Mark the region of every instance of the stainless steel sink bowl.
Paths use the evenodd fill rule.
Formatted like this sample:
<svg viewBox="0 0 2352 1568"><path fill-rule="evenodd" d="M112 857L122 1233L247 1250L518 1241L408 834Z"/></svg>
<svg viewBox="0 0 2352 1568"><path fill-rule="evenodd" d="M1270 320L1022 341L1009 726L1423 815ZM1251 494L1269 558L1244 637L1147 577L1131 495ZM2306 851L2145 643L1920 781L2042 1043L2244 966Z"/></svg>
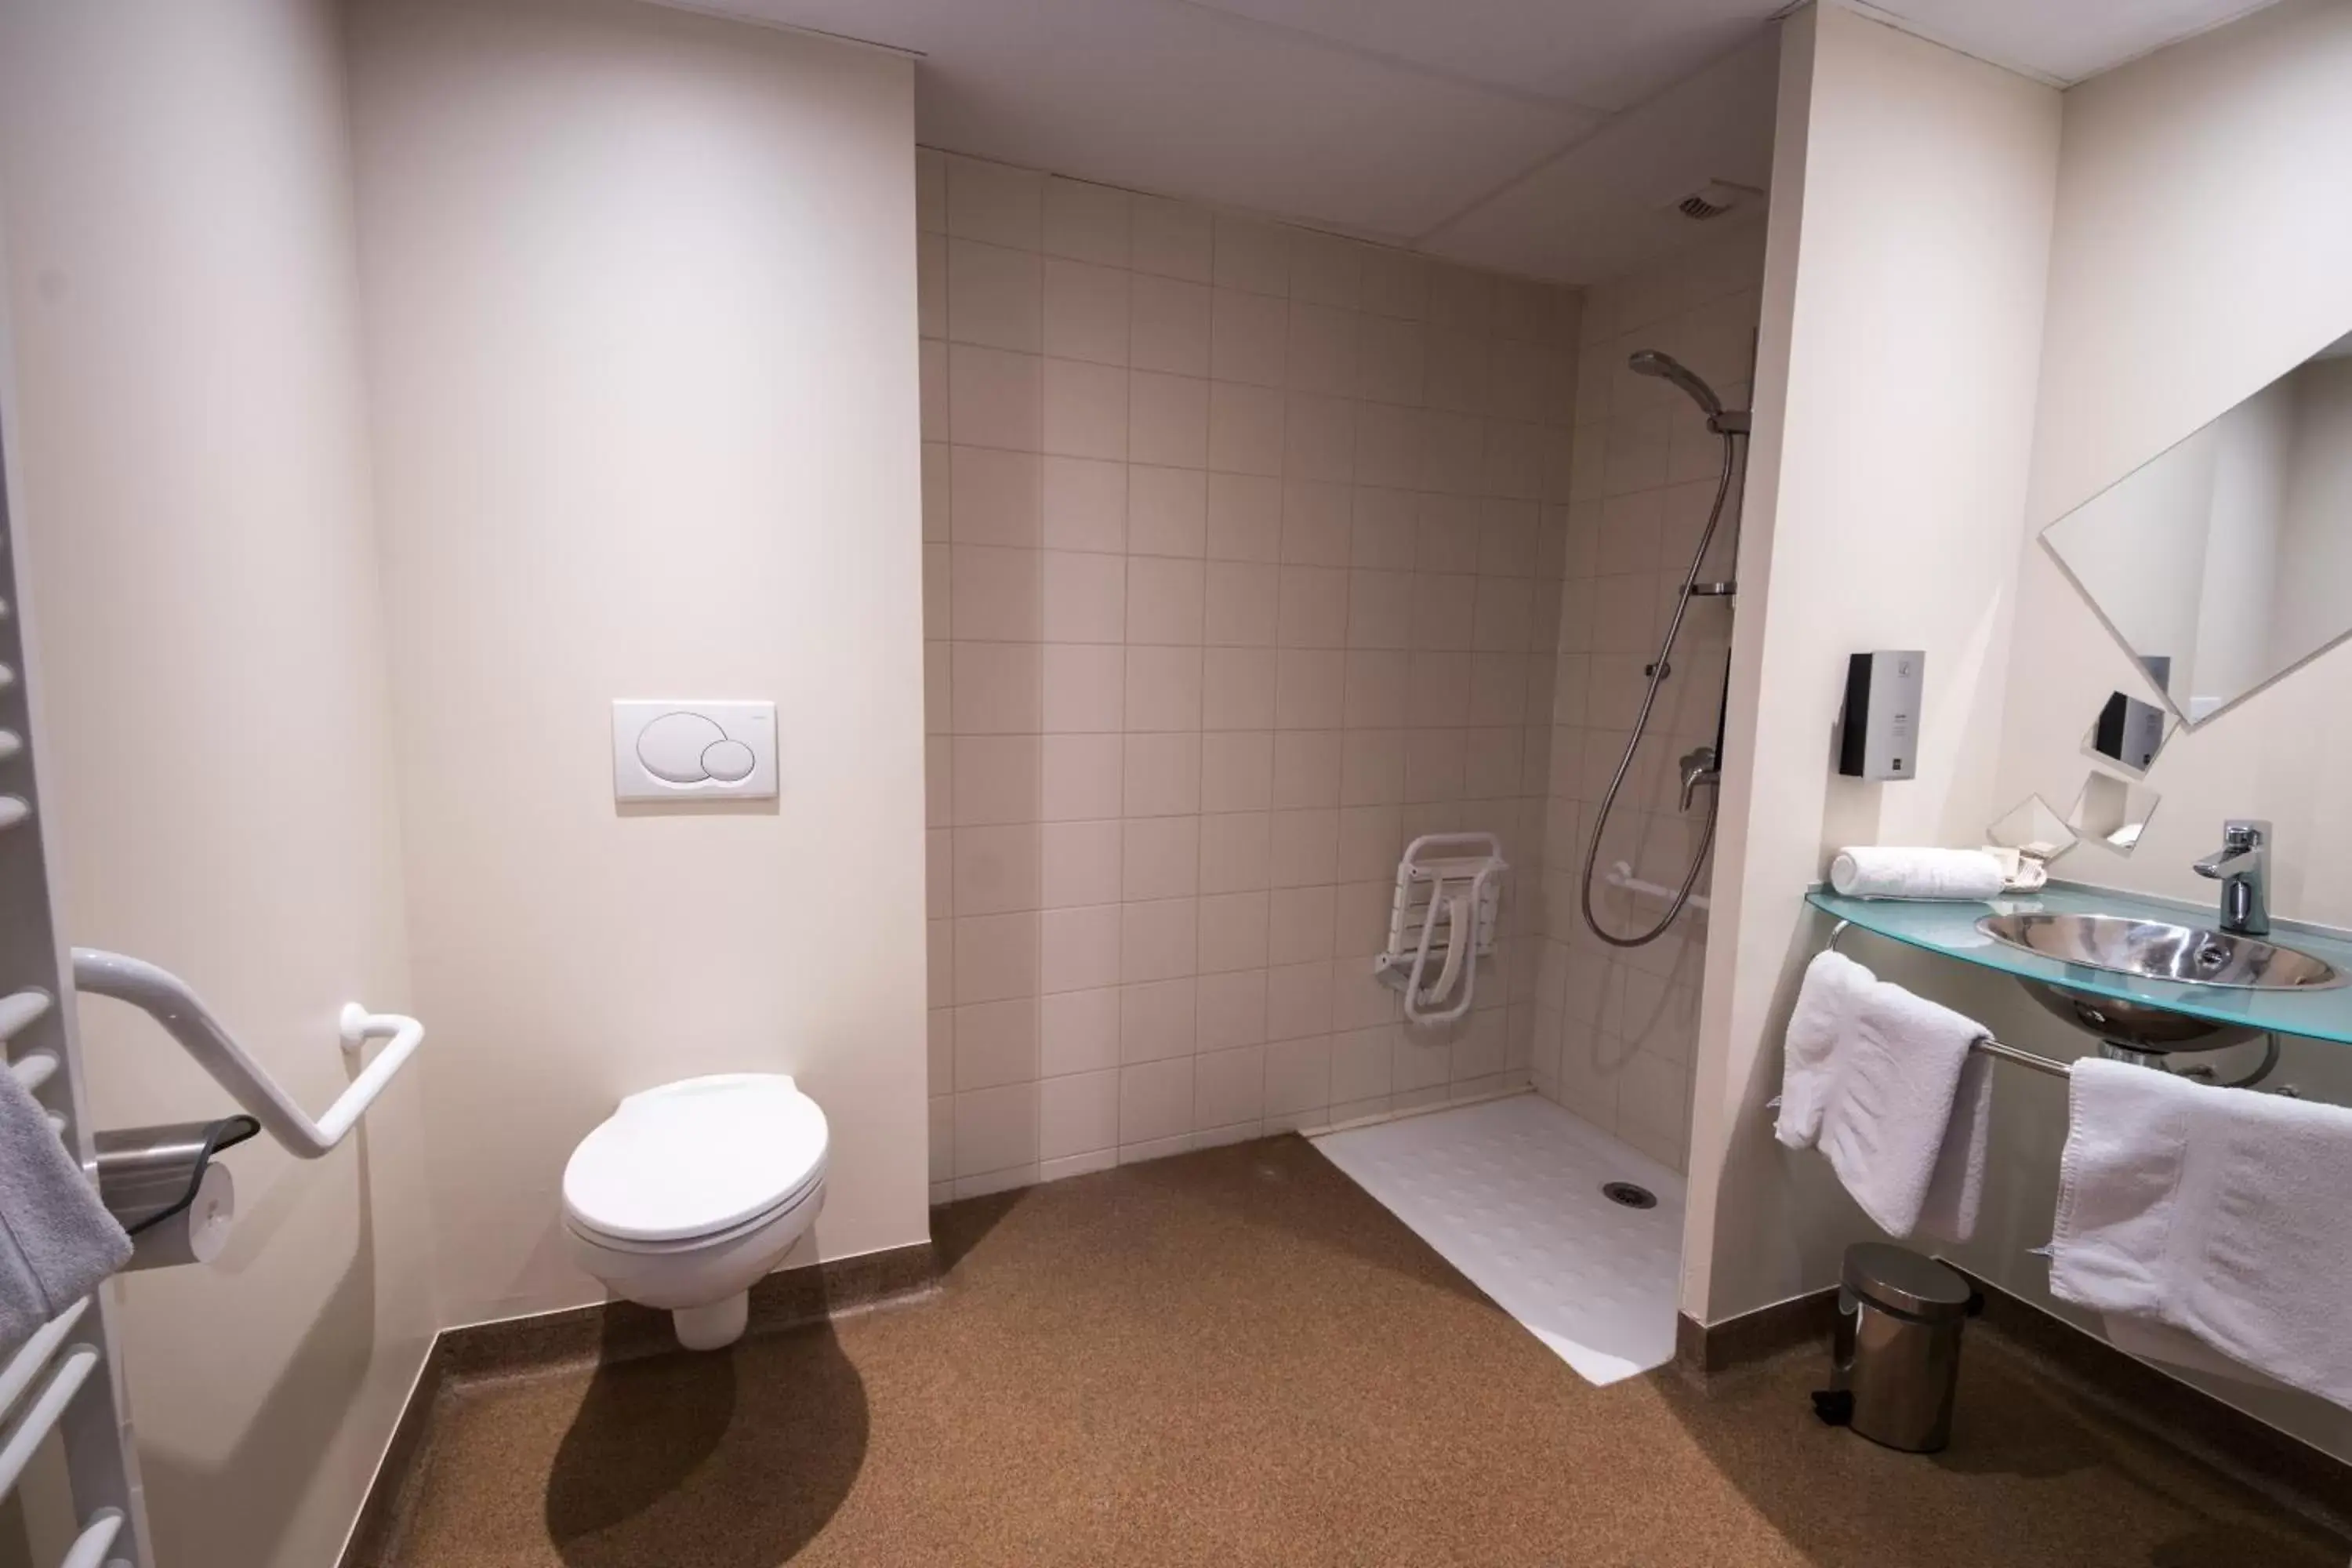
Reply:
<svg viewBox="0 0 2352 1568"><path fill-rule="evenodd" d="M2011 913L1987 916L1977 921L1979 931L2005 944L2063 963L2143 978L2225 988L2297 990L2330 988L2345 984L2347 976L2320 958L2257 938L2120 916L2072 913ZM2210 1050L2255 1038L2259 1031L2130 1001L2077 992L2058 984L2017 977L2031 995L2060 1018L2102 1037L2141 1051Z"/></svg>

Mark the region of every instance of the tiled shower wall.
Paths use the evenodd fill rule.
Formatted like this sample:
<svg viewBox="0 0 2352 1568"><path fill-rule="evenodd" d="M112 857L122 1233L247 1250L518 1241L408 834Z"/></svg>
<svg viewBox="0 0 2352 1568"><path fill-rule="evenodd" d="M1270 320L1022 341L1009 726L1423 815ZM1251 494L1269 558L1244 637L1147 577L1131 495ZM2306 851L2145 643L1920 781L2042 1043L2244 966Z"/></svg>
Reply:
<svg viewBox="0 0 2352 1568"><path fill-rule="evenodd" d="M1685 1168L1706 917L1688 910L1654 944L1612 949L1588 931L1577 908L1583 859L1611 775L1626 745L1658 647L1716 493L1723 447L1692 402L1667 383L1631 373L1627 357L1637 349L1664 349L1697 372L1734 407L1748 406L1759 302L1764 226L1752 219L1633 279L1587 291L1582 318L1547 845L1547 940L1539 970L1531 1075L1538 1090L1675 1169ZM1692 602L1658 703L1602 839L1593 907L1611 931L1632 934L1655 924L1666 903L1601 883L1611 865L1629 861L1639 879L1676 886L1701 837L1709 795L1702 787L1687 815L1679 808L1679 759L1695 746L1714 744L1729 647L1732 600L1707 597ZM1741 459L1701 581L1732 579Z"/></svg>
<svg viewBox="0 0 2352 1568"><path fill-rule="evenodd" d="M929 729L932 1154L935 1195L970 1194L1234 1138L1495 1091L1525 1081L1533 1044L1554 668L1568 532L1578 312L1574 293L1433 264L1405 254L1099 186L927 152L919 159ZM1443 1037L1401 1025L1394 994L1373 980L1399 853L1415 834L1467 827L1497 831L1519 870L1501 961L1482 972L1475 1017Z"/></svg>

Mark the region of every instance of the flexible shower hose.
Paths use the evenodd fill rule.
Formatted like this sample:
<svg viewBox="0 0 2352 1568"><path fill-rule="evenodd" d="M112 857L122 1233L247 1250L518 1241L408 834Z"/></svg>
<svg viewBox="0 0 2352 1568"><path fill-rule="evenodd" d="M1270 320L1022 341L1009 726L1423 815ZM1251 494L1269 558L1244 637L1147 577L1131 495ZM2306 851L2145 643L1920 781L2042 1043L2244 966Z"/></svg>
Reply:
<svg viewBox="0 0 2352 1568"><path fill-rule="evenodd" d="M1723 467L1707 522L1693 555L1656 662L1650 667L1647 689L1624 752L1614 771L1591 832L1584 861L1580 894L1581 913L1587 925L1601 942L1619 948L1641 947L1655 940L1667 930L1687 904L1711 847L1719 806L1720 783L1709 788L1707 811L1701 838L1668 910L1656 924L1634 936L1618 935L1602 927L1594 911L1592 888L1594 873L1606 826L1647 727L1699 574L1723 515L1736 464L1738 436L1723 430ZM1718 774L1723 760L1719 754L1715 761Z"/></svg>

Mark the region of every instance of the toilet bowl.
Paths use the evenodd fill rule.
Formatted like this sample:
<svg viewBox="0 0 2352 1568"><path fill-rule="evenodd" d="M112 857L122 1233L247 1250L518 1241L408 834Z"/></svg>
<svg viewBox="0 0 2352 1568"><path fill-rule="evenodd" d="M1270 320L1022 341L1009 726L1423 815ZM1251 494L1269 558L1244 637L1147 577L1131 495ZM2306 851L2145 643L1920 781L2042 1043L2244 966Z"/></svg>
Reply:
<svg viewBox="0 0 2352 1568"><path fill-rule="evenodd" d="M691 1350L719 1349L740 1338L747 1323L749 1287L774 1268L815 1220L824 1200L830 1133L823 1111L786 1075L729 1074L682 1080L630 1096L577 1146L565 1169L562 1185L565 1240L574 1262L619 1298L670 1312L679 1342Z"/></svg>

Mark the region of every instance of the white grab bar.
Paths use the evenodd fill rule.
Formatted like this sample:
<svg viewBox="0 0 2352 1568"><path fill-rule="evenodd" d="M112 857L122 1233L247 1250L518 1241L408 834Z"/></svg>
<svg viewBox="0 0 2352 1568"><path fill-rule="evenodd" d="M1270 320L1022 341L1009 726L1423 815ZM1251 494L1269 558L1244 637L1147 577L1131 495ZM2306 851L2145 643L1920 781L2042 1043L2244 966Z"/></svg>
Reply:
<svg viewBox="0 0 2352 1568"><path fill-rule="evenodd" d="M338 1145L414 1052L425 1034L421 1022L407 1016L372 1014L356 1004L346 1004L338 1018L342 1050L354 1056L369 1038L385 1038L391 1042L314 1122L224 1028L184 982L159 966L118 953L79 947L71 952L76 988L132 1004L153 1018L282 1145L300 1158L318 1159Z"/></svg>
<svg viewBox="0 0 2352 1568"><path fill-rule="evenodd" d="M1674 898L1679 889L1634 878L1631 863L1621 859L1613 864L1603 876L1604 884L1640 895L1666 900ZM1710 910L1711 900L1706 895L1695 894L1688 899L1686 907L1704 912Z"/></svg>

